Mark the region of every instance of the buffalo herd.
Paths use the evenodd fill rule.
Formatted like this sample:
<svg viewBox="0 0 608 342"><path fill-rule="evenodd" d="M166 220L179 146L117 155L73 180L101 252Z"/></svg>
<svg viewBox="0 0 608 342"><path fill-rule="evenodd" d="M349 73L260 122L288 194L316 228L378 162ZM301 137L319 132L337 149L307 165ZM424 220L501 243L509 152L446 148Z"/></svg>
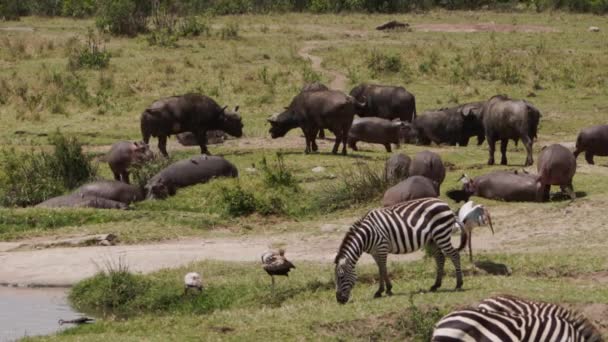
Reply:
<svg viewBox="0 0 608 342"><path fill-rule="evenodd" d="M525 100L512 99L505 95L496 95L485 101L479 101L417 114L415 96L402 87L370 84L362 84L353 88L348 95L317 82L305 85L284 110L268 118L270 136L274 139L285 136L290 130L299 128L303 131L306 144L305 153L318 152L316 137L325 138L325 129L336 135L332 152L337 155L340 145L342 155L347 155L347 146L356 151L358 141L383 145L388 153L392 144L411 143L420 145L441 144L467 146L471 137L477 137L478 146L486 140L489 146L488 165L494 165L495 144L500 140L501 164L507 165L506 151L509 140L522 143L527 153L524 166L533 165L533 143L537 136L541 113L534 105ZM144 110L140 118L142 142L119 141L112 146L106 158L115 179L92 182L77 189L71 194L50 199L37 205L43 207L84 207L126 209L130 203L147 199L163 199L176 193L177 189L204 182L216 177L238 177L238 169L222 157L210 156L207 146L209 138L223 140L225 134L240 138L243 133L243 124L237 107L231 110L203 94L186 94L159 99ZM583 152L588 163L593 164L593 156L608 156L608 124L583 129L578 136L574 153L557 143L544 148L539 153L536 175L521 171L496 171L473 178L462 175L462 189L448 191L446 195L456 201L467 201L471 195L507 201L548 201L551 185L558 185L571 198L575 197L572 180L576 170L576 157ZM421 197L438 197L447 170L438 154L424 150L411 158L401 153L390 156L385 164L385 177L393 186L386 191L383 200L385 206ZM182 145L200 145L201 155L175 162L154 175L143 188L130 185L129 170L133 164L145 163L153 157L148 144L151 137L157 137L159 152L167 158L167 138L175 134Z"/></svg>

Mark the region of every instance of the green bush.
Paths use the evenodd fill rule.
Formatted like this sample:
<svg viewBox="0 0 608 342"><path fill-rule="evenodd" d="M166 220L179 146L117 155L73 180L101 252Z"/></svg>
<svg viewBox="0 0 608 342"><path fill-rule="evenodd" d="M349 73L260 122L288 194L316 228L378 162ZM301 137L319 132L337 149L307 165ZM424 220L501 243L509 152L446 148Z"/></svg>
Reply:
<svg viewBox="0 0 608 342"><path fill-rule="evenodd" d="M124 35L133 36L147 31L147 17L151 14L152 6L152 2L147 0L102 0L98 1L98 7L96 23L101 30L106 30L115 35Z"/></svg>
<svg viewBox="0 0 608 342"><path fill-rule="evenodd" d="M194 16L188 16L182 20L180 26L179 31L179 35L183 37L196 37L202 35L208 36L210 33L210 27L205 22L198 18Z"/></svg>
<svg viewBox="0 0 608 342"><path fill-rule="evenodd" d="M222 187L221 198L226 214L233 217L250 215L256 211L257 202L252 192L243 189L239 183L234 187Z"/></svg>
<svg viewBox="0 0 608 342"><path fill-rule="evenodd" d="M149 45L153 46L168 47L173 48L178 46L177 43L179 38L178 35L167 29L156 29L151 31L147 38Z"/></svg>
<svg viewBox="0 0 608 342"><path fill-rule="evenodd" d="M290 188L296 190L298 189L298 183L296 178L286 166L284 162L283 154L277 152L276 157L276 163L269 165L265 157L261 160L261 169L265 185L270 188L283 187Z"/></svg>
<svg viewBox="0 0 608 342"><path fill-rule="evenodd" d="M374 77L379 74L393 72L391 73L396 73L401 71L402 67L402 63L401 59L398 55L390 54L385 54L379 51L374 50L367 59L367 64L368 68L371 72Z"/></svg>
<svg viewBox="0 0 608 342"><path fill-rule="evenodd" d="M62 16L71 17L75 17L79 18L92 16L97 9L97 5L95 0L63 0L62 11Z"/></svg>
<svg viewBox="0 0 608 342"><path fill-rule="evenodd" d="M157 154L156 156L142 164L132 164L129 171L133 179L134 184L142 188L146 185L151 178L157 174L163 169L172 164L174 160L170 158L166 158Z"/></svg>
<svg viewBox="0 0 608 342"><path fill-rule="evenodd" d="M4 20L8 21L13 20L19 20L21 16L26 15L27 11L24 5L24 2L19 0L4 0L0 2L0 20Z"/></svg>
<svg viewBox="0 0 608 342"><path fill-rule="evenodd" d="M82 184L95 176L96 170L90 162L89 158L83 154L80 143L74 138L69 138L57 133L51 137L50 141L54 148L53 153L43 152L18 152L13 149L1 151L0 158L2 170L0 170L0 201L3 206L26 206L39 203L47 199L61 194Z"/></svg>
<svg viewBox="0 0 608 342"><path fill-rule="evenodd" d="M93 29L89 29L87 35L87 44L81 44L78 42L73 42L69 44L68 59L68 68L71 70L76 70L81 68L96 69L104 69L109 65L111 54L107 51L106 51L102 41L103 39L99 32L96 33Z"/></svg>

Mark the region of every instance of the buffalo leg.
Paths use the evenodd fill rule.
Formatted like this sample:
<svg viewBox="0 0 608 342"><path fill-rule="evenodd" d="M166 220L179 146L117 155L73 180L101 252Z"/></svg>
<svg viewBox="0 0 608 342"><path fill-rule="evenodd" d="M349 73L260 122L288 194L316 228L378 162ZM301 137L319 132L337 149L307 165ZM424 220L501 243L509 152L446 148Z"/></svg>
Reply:
<svg viewBox="0 0 608 342"><path fill-rule="evenodd" d="M358 141L352 138L348 138L347 142L349 147L353 150L356 151L358 151L358 149L356 145L357 142Z"/></svg>
<svg viewBox="0 0 608 342"><path fill-rule="evenodd" d="M160 151L163 156L168 157L168 154L166 148L167 140L167 136L159 136L158 139L158 147Z"/></svg>
<svg viewBox="0 0 608 342"><path fill-rule="evenodd" d="M126 184L130 184L129 173L130 172L125 171L122 175L122 181L126 183Z"/></svg>
<svg viewBox="0 0 608 342"><path fill-rule="evenodd" d="M121 173L113 172L114 178L117 181L121 181Z"/></svg>
<svg viewBox="0 0 608 342"><path fill-rule="evenodd" d="M591 152L587 151L585 153L585 158L588 163L589 164L594 165L594 158L593 160L594 155Z"/></svg>
<svg viewBox="0 0 608 342"><path fill-rule="evenodd" d="M312 136L311 143L311 148L313 152L317 152L318 150L318 146L316 143L316 138L319 132L318 133L317 129L312 129L311 138Z"/></svg>
<svg viewBox="0 0 608 342"><path fill-rule="evenodd" d="M507 165L507 161L506 152L508 143L508 139L502 139L501 142L501 165Z"/></svg>
<svg viewBox="0 0 608 342"><path fill-rule="evenodd" d="M533 154L532 147L533 143L531 139L531 138L526 135L523 135L521 139L523 144L524 144L527 154L525 165L525 166L529 166L533 164L533 159L532 152Z"/></svg>
<svg viewBox="0 0 608 342"><path fill-rule="evenodd" d="M205 131L200 131L195 134L195 136L196 138L199 143L201 154L210 154L207 147L207 132Z"/></svg>
<svg viewBox="0 0 608 342"><path fill-rule="evenodd" d="M568 183L570 184L562 185L560 187L563 193L566 193L573 201L576 197L576 195L573 189L573 187L572 183Z"/></svg>
<svg viewBox="0 0 608 342"><path fill-rule="evenodd" d="M341 140L343 144L342 155L346 155L347 153L347 147L348 133L350 129L350 126L349 126L344 129L343 129L342 133ZM337 136L336 139L338 138ZM339 141L338 139L337 141Z"/></svg>
<svg viewBox="0 0 608 342"><path fill-rule="evenodd" d="M320 129L318 136L319 139L325 139L325 134L324 129Z"/></svg>
<svg viewBox="0 0 608 342"><path fill-rule="evenodd" d="M478 146L483 144L483 143L485 139L485 135L478 135L477 138L477 144Z"/></svg>
<svg viewBox="0 0 608 342"><path fill-rule="evenodd" d="M388 153L392 152L391 146L390 143L386 143L385 145L384 143L384 146L387 152L390 152Z"/></svg>
<svg viewBox="0 0 608 342"><path fill-rule="evenodd" d="M551 186L550 184L547 184L543 185L543 201L549 201L550 199L550 190Z"/></svg>
<svg viewBox="0 0 608 342"><path fill-rule="evenodd" d="M339 146L341 142L342 138L342 136L337 134L333 149L332 150L332 154L337 154Z"/></svg>
<svg viewBox="0 0 608 342"><path fill-rule="evenodd" d="M495 161L494 159L496 140L493 138L488 138L489 152L489 156L488 165L494 165Z"/></svg>
<svg viewBox="0 0 608 342"><path fill-rule="evenodd" d="M308 134L305 131L305 139L306 147L304 153L307 154L311 153L311 139L310 139Z"/></svg>

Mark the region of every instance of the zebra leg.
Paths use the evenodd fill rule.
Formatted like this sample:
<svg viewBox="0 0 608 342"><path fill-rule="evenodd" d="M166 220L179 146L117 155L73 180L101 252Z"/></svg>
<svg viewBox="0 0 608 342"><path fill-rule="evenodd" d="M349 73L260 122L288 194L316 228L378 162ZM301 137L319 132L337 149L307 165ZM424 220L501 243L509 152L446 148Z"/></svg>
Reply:
<svg viewBox="0 0 608 342"><path fill-rule="evenodd" d="M385 281L388 277L386 265L387 255L387 253L378 253L373 256L378 266L379 270L379 288L375 294L374 293L374 298L378 298L382 297L382 294L385 290Z"/></svg>
<svg viewBox="0 0 608 342"><path fill-rule="evenodd" d="M450 257L455 269L457 281L456 282L456 289L459 290L462 288L463 282L463 278L460 260L460 256L459 252L450 245L450 247L446 249L446 254Z"/></svg>
<svg viewBox="0 0 608 342"><path fill-rule="evenodd" d="M434 248L434 253L433 255L435 259L436 263L436 280L434 284L430 289L432 293L442 286L442 281L444 274L445 257L441 250L438 248Z"/></svg>

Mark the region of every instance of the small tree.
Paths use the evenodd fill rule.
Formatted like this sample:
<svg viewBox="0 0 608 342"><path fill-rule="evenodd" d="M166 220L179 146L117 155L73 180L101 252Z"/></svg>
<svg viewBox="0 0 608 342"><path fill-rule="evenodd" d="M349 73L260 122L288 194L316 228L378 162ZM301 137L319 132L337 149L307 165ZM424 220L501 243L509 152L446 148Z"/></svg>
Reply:
<svg viewBox="0 0 608 342"><path fill-rule="evenodd" d="M151 12L152 6L152 2L148 0L100 0L98 4L97 26L102 30L106 30L115 35L127 35L132 36L147 31L147 19Z"/></svg>

